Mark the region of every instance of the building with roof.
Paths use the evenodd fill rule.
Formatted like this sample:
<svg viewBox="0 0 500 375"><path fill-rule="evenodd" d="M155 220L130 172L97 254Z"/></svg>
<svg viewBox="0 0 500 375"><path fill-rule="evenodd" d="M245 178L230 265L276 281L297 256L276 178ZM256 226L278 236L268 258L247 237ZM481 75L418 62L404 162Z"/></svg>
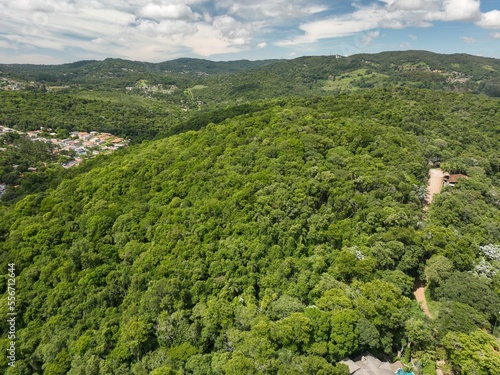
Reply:
<svg viewBox="0 0 500 375"><path fill-rule="evenodd" d="M444 186L455 186L458 182L460 178L463 178L468 179L469 177L463 174L450 174L446 173L444 176L444 178L443 182Z"/></svg>
<svg viewBox="0 0 500 375"><path fill-rule="evenodd" d="M339 362L345 364L349 367L349 373L352 375L393 375L397 373L402 367L402 363L398 361L394 363L387 362L383 362L378 359L370 354L367 354L354 360L347 358Z"/></svg>

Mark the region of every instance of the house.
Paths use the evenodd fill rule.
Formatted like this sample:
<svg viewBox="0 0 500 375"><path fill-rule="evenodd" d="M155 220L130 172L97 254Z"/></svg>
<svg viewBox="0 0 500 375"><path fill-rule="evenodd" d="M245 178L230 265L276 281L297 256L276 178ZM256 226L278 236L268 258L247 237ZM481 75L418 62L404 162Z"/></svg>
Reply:
<svg viewBox="0 0 500 375"><path fill-rule="evenodd" d="M39 135L40 131L30 131L27 133L28 137L32 138L36 138Z"/></svg>
<svg viewBox="0 0 500 375"><path fill-rule="evenodd" d="M459 179L462 178L468 179L469 177L463 174L451 174L446 173L444 176L444 181L443 179L444 186L451 186L451 187L455 186L458 182Z"/></svg>
<svg viewBox="0 0 500 375"><path fill-rule="evenodd" d="M89 138L93 137L87 132L79 132L78 134L78 138L80 138L82 140L87 141L91 139Z"/></svg>
<svg viewBox="0 0 500 375"><path fill-rule="evenodd" d="M398 361L395 363L383 362L368 353L354 361L348 358L347 358L339 363L346 364L349 368L349 373L352 375L394 375L398 369L402 367L402 363Z"/></svg>

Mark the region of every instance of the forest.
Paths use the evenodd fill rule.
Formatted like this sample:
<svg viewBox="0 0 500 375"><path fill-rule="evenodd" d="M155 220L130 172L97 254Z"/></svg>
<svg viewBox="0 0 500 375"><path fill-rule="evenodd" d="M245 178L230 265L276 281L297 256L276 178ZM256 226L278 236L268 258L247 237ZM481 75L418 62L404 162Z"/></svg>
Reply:
<svg viewBox="0 0 500 375"><path fill-rule="evenodd" d="M108 102L105 93L59 92L0 92L6 99L0 106L1 122L28 129L36 111L41 121L49 121L61 113L60 129L84 129L90 125L135 139L134 145L109 155L101 155L69 170L51 166L42 186L0 203L0 314L6 318L9 311L9 264L15 264L16 362L12 367L7 356L0 356L0 372L6 374L135 375L350 374L342 360L369 353L388 361L401 360L413 374L435 375L438 368L445 374L499 374L500 262L500 107L497 99L466 90L435 89L402 83L344 90L309 91L303 95L271 95L232 101L220 92L205 109L181 111L165 120L164 110L172 111L172 101L111 92ZM423 210L429 169L438 166L447 171L468 176L436 195L428 210ZM425 315L412 293L416 285L425 285L431 317ZM223 76L221 80L275 67L274 62ZM13 341L2 333L0 347L5 354ZM17 152L36 146L17 138ZM9 332L9 321L0 319L0 333ZM35 148L28 153L38 152L50 160L49 150Z"/></svg>

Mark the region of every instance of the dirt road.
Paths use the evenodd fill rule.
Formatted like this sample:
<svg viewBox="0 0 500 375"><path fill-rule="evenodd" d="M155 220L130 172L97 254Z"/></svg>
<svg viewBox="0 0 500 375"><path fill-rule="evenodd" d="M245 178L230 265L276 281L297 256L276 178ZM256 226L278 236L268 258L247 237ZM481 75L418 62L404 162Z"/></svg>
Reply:
<svg viewBox="0 0 500 375"><path fill-rule="evenodd" d="M427 316L432 319L432 315L430 314L425 296L425 289L423 286L419 286L414 292L414 296L421 306L422 309Z"/></svg>
<svg viewBox="0 0 500 375"><path fill-rule="evenodd" d="M428 192L424 202L424 211L427 211L429 205L432 201L434 194L440 193L443 185L444 173L441 169L437 168L433 168L435 169L430 169L429 175L428 186L427 188Z"/></svg>
<svg viewBox="0 0 500 375"><path fill-rule="evenodd" d="M424 201L424 206L423 208L424 212L428 210L428 206L432 201L434 195L440 193L443 187L444 173L441 169L435 168L430 170L429 175L428 185L427 189L428 193ZM425 288L423 285L419 285L414 291L414 295L416 299L419 303L422 309L427 316L432 319L432 316L429 311L425 295ZM424 219L425 221L425 214Z"/></svg>

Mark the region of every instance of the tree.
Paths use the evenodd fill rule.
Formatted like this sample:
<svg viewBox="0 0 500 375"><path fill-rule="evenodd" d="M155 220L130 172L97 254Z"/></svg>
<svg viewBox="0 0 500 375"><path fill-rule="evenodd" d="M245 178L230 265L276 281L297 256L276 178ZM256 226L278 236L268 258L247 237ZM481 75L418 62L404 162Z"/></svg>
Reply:
<svg viewBox="0 0 500 375"><path fill-rule="evenodd" d="M441 337L450 331L468 333L479 328L489 328L489 324L484 314L483 314L474 308L463 303L450 301L442 303L437 321L438 330Z"/></svg>
<svg viewBox="0 0 500 375"><path fill-rule="evenodd" d="M311 320L300 313L292 313L290 316L281 320L276 322L271 332L271 336L274 341L278 343L278 345L288 348L294 351L300 351L304 350L306 346L310 344L312 329Z"/></svg>
<svg viewBox="0 0 500 375"><path fill-rule="evenodd" d="M431 328L430 324L422 319L412 318L405 322L405 330L408 342L408 347L412 347L413 351L425 348L433 343L433 337Z"/></svg>
<svg viewBox="0 0 500 375"><path fill-rule="evenodd" d="M337 311L332 314L331 321L331 330L329 346L329 351L332 359L336 361L340 360L350 353L354 353L358 350L359 336L359 332L357 328L357 323L360 318L359 314L354 310L349 310L345 310Z"/></svg>
<svg viewBox="0 0 500 375"><path fill-rule="evenodd" d="M134 356L138 362L139 361L145 347L145 345L148 340L149 330L148 324L141 319L136 317L127 322L126 327L120 330L120 337L117 348L116 353L120 358L127 358L130 356Z"/></svg>
<svg viewBox="0 0 500 375"><path fill-rule="evenodd" d="M440 285L443 281L450 277L454 269L453 262L444 256L440 255L433 255L427 262L424 271L425 278L428 285L431 289L433 289Z"/></svg>
<svg viewBox="0 0 500 375"><path fill-rule="evenodd" d="M478 277L471 273L467 272L455 272L439 287L435 289L434 295L437 300L446 301L454 301L463 303L468 305L483 313L487 316L488 320L493 321L500 310L500 299L489 286L485 278Z"/></svg>
<svg viewBox="0 0 500 375"><path fill-rule="evenodd" d="M485 375L498 373L500 366L500 357L498 353L500 350L500 346L496 338L481 330L475 330L468 334L462 333L450 332L443 338L442 343L445 349L454 369L457 373Z"/></svg>
<svg viewBox="0 0 500 375"><path fill-rule="evenodd" d="M380 335L375 325L365 318L361 318L357 323L356 328L359 333L359 343L368 351L372 352L376 352L380 347Z"/></svg>

